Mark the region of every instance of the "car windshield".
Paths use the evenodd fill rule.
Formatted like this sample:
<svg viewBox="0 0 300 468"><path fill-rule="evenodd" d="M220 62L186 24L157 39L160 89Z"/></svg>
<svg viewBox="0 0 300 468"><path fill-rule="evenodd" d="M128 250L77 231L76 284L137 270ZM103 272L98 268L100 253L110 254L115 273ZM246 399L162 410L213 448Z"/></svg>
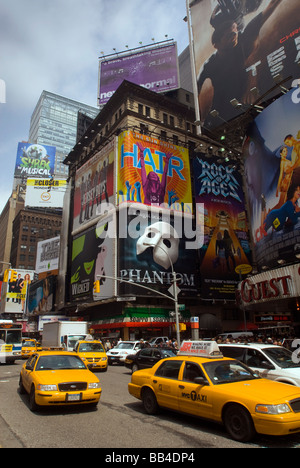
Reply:
<svg viewBox="0 0 300 468"><path fill-rule="evenodd" d="M102 343L81 343L79 347L79 352L104 352L104 350L101 344Z"/></svg>
<svg viewBox="0 0 300 468"><path fill-rule="evenodd" d="M66 355L60 354L62 355L54 355L40 356L36 367L36 371L56 370L79 369L86 369L85 365L78 356Z"/></svg>
<svg viewBox="0 0 300 468"><path fill-rule="evenodd" d="M255 374L248 368L242 365L240 362L234 360L226 361L215 361L203 364L203 366L213 384L216 385L232 383L242 381L260 378Z"/></svg>
<svg viewBox="0 0 300 468"><path fill-rule="evenodd" d="M134 343L131 343L121 342L114 348L117 349L133 349L134 347Z"/></svg>
<svg viewBox="0 0 300 468"><path fill-rule="evenodd" d="M23 343L23 347L35 347L35 342L33 341L26 341Z"/></svg>
<svg viewBox="0 0 300 468"><path fill-rule="evenodd" d="M283 368L300 367L300 365L299 364L294 362L295 360L293 362L293 356L292 352L282 347L274 348L270 347L272 348L264 348L263 350L266 355L274 362L280 367Z"/></svg>

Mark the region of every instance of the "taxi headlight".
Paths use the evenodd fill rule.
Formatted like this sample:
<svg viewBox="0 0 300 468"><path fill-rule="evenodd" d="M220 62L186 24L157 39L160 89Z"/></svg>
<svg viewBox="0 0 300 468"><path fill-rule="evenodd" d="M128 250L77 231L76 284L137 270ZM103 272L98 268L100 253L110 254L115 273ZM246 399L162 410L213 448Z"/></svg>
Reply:
<svg viewBox="0 0 300 468"><path fill-rule="evenodd" d="M88 388L91 389L96 389L101 388L100 383L101 382L96 382L92 383L89 383Z"/></svg>
<svg viewBox="0 0 300 468"><path fill-rule="evenodd" d="M43 385L39 384L38 386L37 384L37 389L40 391L57 391L57 386L55 385Z"/></svg>
<svg viewBox="0 0 300 468"><path fill-rule="evenodd" d="M256 406L256 411L257 413L274 415L278 415L292 412L287 404L271 405L266 405L260 404Z"/></svg>
<svg viewBox="0 0 300 468"><path fill-rule="evenodd" d="M108 359L106 357L101 357L103 358L100 360L105 361Z"/></svg>

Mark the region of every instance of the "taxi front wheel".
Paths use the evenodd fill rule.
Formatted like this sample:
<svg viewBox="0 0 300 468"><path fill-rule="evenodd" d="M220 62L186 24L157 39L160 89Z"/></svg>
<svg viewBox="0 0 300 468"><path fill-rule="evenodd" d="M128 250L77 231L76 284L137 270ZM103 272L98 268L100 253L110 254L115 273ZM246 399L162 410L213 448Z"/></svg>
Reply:
<svg viewBox="0 0 300 468"><path fill-rule="evenodd" d="M225 427L230 436L235 440L241 442L248 442L253 438L255 434L255 430L253 422L251 417L247 410L241 406L235 404L229 406L224 413L223 419Z"/></svg>
<svg viewBox="0 0 300 468"><path fill-rule="evenodd" d="M142 390L142 400L144 408L147 413L151 415L157 414L159 410L159 407L157 403L156 397L152 390L148 388Z"/></svg>
<svg viewBox="0 0 300 468"><path fill-rule="evenodd" d="M35 390L34 386L32 386L29 397L29 407L32 412L34 412L38 411L39 407L36 403L35 398Z"/></svg>

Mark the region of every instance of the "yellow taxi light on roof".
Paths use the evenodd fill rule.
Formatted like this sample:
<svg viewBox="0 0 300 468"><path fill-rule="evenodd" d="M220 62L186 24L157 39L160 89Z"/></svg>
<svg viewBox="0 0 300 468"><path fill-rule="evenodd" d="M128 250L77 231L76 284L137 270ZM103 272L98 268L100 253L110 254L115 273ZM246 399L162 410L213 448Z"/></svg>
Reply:
<svg viewBox="0 0 300 468"><path fill-rule="evenodd" d="M207 358L219 358L223 356L216 342L214 341L184 341L181 346L180 350L178 354L181 355L193 356Z"/></svg>

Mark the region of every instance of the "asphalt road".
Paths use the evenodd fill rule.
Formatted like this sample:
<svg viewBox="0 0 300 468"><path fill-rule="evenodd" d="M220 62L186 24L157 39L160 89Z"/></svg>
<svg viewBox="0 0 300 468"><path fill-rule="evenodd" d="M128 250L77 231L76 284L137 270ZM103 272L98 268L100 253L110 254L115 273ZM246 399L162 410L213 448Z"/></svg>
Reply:
<svg viewBox="0 0 300 468"><path fill-rule="evenodd" d="M102 386L102 396L97 409L88 409L87 407L47 408L33 414L29 409L27 395L20 395L18 391L19 374L23 361L18 361L13 365L0 365L0 447L5 448L102 448L102 456L112 453L116 456L121 453L135 453L135 449L143 448L155 453L162 449L170 449L170 453L185 451L199 455L199 448L258 448L262 447L279 448L289 448L300 447L300 435L295 435L285 438L274 438L258 436L251 444L242 444L232 441L221 426L194 418L163 410L160 415L152 416L145 414L141 403L128 393L127 386L131 378L131 372L122 366L110 366L107 373L98 373Z"/></svg>

